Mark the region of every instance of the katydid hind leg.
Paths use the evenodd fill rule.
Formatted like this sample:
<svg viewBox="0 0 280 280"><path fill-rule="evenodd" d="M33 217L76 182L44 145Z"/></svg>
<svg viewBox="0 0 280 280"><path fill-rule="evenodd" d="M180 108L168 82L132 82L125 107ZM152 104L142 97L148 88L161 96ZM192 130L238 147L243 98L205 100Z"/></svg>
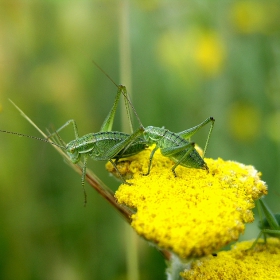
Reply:
<svg viewBox="0 0 280 280"><path fill-rule="evenodd" d="M121 158L120 152L133 143L137 138L143 134L143 129L141 126L138 130L122 141L114 146L112 148L105 152L104 157L104 159L106 159L110 161L115 168L120 177L125 184L126 182L124 178L123 178L118 169L116 165L112 160L114 158L118 155L117 161L120 156Z"/></svg>
<svg viewBox="0 0 280 280"><path fill-rule="evenodd" d="M170 157L182 151L187 150L185 154L178 160L174 166L173 165L172 171L175 177L177 176L175 170L175 169L194 149L194 145L195 145L192 141L191 143L187 143L183 145L179 146L162 148L161 150L161 154L166 157ZM148 172L145 174L143 175L149 175L151 167L153 157L155 152L159 147L157 145L153 150L150 155L149 161Z"/></svg>
<svg viewBox="0 0 280 280"><path fill-rule="evenodd" d="M107 131L112 131L112 128L118 104L119 103L121 94L123 94L124 98L125 105L126 109L127 117L129 121L129 123L130 129L132 134L133 132L133 130L131 116L129 108L127 91L125 86L121 85L119 85L114 103L109 113L105 119L101 127L100 131L109 132Z"/></svg>
<svg viewBox="0 0 280 280"><path fill-rule="evenodd" d="M104 161L105 159L109 160L112 159L117 156L120 152L135 141L136 141L138 137L140 137L143 133L143 129L141 126L140 128L128 137L114 146L110 149L104 152Z"/></svg>
<svg viewBox="0 0 280 280"><path fill-rule="evenodd" d="M122 92L122 87L120 86L118 86L117 94L112 107L104 121L101 127L100 131L107 132L112 130L112 128L114 120L117 107L117 106L119 102L120 96Z"/></svg>
<svg viewBox="0 0 280 280"><path fill-rule="evenodd" d="M210 122L212 122L212 125L210 126L213 126L215 121L213 117L209 117L201 123L193 127L183 131L176 133L178 134L183 138L187 139L190 138L202 128Z"/></svg>
<svg viewBox="0 0 280 280"><path fill-rule="evenodd" d="M170 157L180 152L185 150L189 147L190 147L192 151L193 150L192 146L196 145L195 144L194 142L188 142L183 145L170 147L162 148L161 151L162 155L166 157Z"/></svg>
<svg viewBox="0 0 280 280"><path fill-rule="evenodd" d="M119 102L120 94L123 93L125 99L125 103L127 115L129 122L131 133L133 133L132 123L131 118L129 107L129 103L134 110L134 108L129 99L127 93L126 87L122 85L117 85L111 77L94 61L92 61L99 70L104 73L107 78L118 88L116 97L112 108L103 123L100 131L107 132L112 130L112 126L114 121L115 114L118 102ZM136 111L135 114L139 121L140 121L138 117Z"/></svg>
<svg viewBox="0 0 280 280"><path fill-rule="evenodd" d="M206 125L211 122L211 125L208 134L204 149L203 156L204 158L207 149L210 137L211 136L215 121L216 120L212 117L210 117L198 125L189 129L186 130L178 133L180 136L186 139L190 139L191 135L192 136L198 131Z"/></svg>
<svg viewBox="0 0 280 280"><path fill-rule="evenodd" d="M129 100L130 102L128 95L127 90L125 86L122 86L122 91L124 98L125 106L128 120L130 129L130 132L133 133L133 128L131 115L130 111Z"/></svg>

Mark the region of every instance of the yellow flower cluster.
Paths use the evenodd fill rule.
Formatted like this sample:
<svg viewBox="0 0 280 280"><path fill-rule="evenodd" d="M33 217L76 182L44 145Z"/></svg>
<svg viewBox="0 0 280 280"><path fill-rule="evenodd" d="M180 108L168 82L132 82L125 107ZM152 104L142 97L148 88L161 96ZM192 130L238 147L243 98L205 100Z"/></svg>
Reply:
<svg viewBox="0 0 280 280"><path fill-rule="evenodd" d="M181 167L176 168L177 178L173 174L171 170L174 163L168 158L162 156L159 151L155 152L151 171L148 176L143 176L147 171L151 149L148 149L119 163L118 167L122 175L134 178L128 181L133 185L124 184L120 186L115 195L119 203L124 204L137 210L132 217L132 226L138 234L151 241L161 248L173 251L182 258L198 257L210 254L234 240L238 239L239 235L244 231L244 223L253 222L253 215L251 210L254 206L253 201L266 194L267 190L265 183L259 179L260 174L252 167L230 161L205 159L210 171ZM114 169L111 164L107 164L107 169L114 174Z"/></svg>
<svg viewBox="0 0 280 280"><path fill-rule="evenodd" d="M191 280L195 279L220 280L220 279L227 280L235 279L258 280L260 279L265 280L271 280L280 279L280 240L276 238L268 238L266 244L262 243L258 243L253 249L248 250L252 245L254 241L247 241L235 244L230 251L223 251L218 253L217 256L208 256L192 263L190 271L189 269L180 274L185 279Z"/></svg>

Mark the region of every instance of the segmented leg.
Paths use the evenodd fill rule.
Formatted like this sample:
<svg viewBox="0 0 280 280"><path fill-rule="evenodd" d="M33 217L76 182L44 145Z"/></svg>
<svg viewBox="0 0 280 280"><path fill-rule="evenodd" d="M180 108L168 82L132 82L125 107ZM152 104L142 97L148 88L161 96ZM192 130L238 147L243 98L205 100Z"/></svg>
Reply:
<svg viewBox="0 0 280 280"><path fill-rule="evenodd" d="M157 145L152 151L149 158L149 164L147 173L146 173L142 175L146 176L150 174L150 172L152 161L154 154L159 147Z"/></svg>
<svg viewBox="0 0 280 280"><path fill-rule="evenodd" d="M53 133L52 134L48 136L48 139L53 137L55 135L60 131L66 127L70 124L74 125L73 126L75 137L75 139L78 139L79 137L78 129L76 124L75 120L71 119L69 120L62 126Z"/></svg>
<svg viewBox="0 0 280 280"><path fill-rule="evenodd" d="M211 124L207 139L205 145L203 155L203 159L205 156L208 145L210 137L211 136L214 125L215 119L212 117L210 117L208 118L200 124L196 126L186 130L178 133L180 136L186 139L190 140L190 137L196 133L199 130L210 122L211 122Z"/></svg>
<svg viewBox="0 0 280 280"><path fill-rule="evenodd" d="M84 206L86 206L87 200L87 195L85 189L85 181L86 173L87 163L88 155L85 154L84 156L84 160L82 172L81 182L83 190L84 196Z"/></svg>

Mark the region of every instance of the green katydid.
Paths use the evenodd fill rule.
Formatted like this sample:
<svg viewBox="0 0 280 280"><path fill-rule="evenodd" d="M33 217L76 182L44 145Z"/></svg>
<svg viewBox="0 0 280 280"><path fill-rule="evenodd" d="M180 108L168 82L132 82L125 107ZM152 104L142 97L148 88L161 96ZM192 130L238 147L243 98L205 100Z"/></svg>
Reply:
<svg viewBox="0 0 280 280"><path fill-rule="evenodd" d="M116 163L112 159L116 159L116 162L121 158L129 157L143 150L147 147L146 143L142 137L139 137L142 129L140 129L131 135L116 131L111 131L117 106L121 94L125 95L127 94L124 86L119 85L116 97L113 106L101 127L100 132L87 134L81 137L79 135L76 123L73 119L69 120L62 126L49 136L50 138L72 123L74 129L75 139L66 144L65 149L70 159L74 163L79 163L81 156L84 156L84 163L82 179L82 184L84 187L84 182L88 156L94 160L99 161L106 160L112 163L123 182L126 183L117 168ZM127 98L125 98L126 109L130 124L132 130L132 124L129 109L127 102Z"/></svg>
<svg viewBox="0 0 280 280"><path fill-rule="evenodd" d="M149 126L145 128L142 124L134 107L128 97L127 91L125 86L122 87L123 93L125 100L127 100L126 104L129 104L133 111L139 123L140 128L131 135L131 141L135 141L134 135L138 137L143 137L146 142L146 144L150 146L156 144L150 155L149 162L148 171L145 175L149 175L151 167L154 154L157 149L161 149L160 150L163 156L170 157L175 163L172 169L172 171L175 177L177 176L175 170L178 165L191 168L204 169L208 171L207 165L203 159L205 155L208 145L209 140L213 129L215 120L213 117L209 117L198 125L178 133L172 132L164 128ZM209 130L202 157L198 153L195 148L195 143L190 141L190 137L203 127L209 123L211 123L210 130ZM108 78L116 87L119 87L103 69L97 64L93 60L93 62ZM139 152L141 151L139 148Z"/></svg>
<svg viewBox="0 0 280 280"><path fill-rule="evenodd" d="M266 242L267 235L280 238L280 214L274 214L270 209L263 199L259 199L256 203L257 203L257 206L260 218L259 224L258 226L260 230L260 232L250 249L255 247L258 241L262 234L264 237L264 241ZM262 218L262 216L262 211L266 217Z"/></svg>
<svg viewBox="0 0 280 280"><path fill-rule="evenodd" d="M123 88L124 96L127 100L131 107L134 113L138 120L140 127L137 131L132 134L131 138L134 142L136 138L132 135L137 135L137 137L143 137L147 144L150 146L155 144L155 147L150 154L148 170L144 175L148 175L150 171L154 154L157 149L160 149L162 155L171 158L176 164L172 167L172 171L175 177L177 176L175 170L178 165L191 168L204 169L208 171L207 165L203 159L205 155L208 144L214 125L215 121L213 117L210 117L198 125L178 133L172 132L164 128L149 126L144 128L136 112L134 107L128 97L125 86ZM211 123L210 129L208 135L204 149L203 156L202 158L194 147L195 143L190 141L190 137L194 135L194 134L208 123ZM116 84L111 80L116 86Z"/></svg>
<svg viewBox="0 0 280 280"><path fill-rule="evenodd" d="M143 150L147 147L145 140L140 136L142 128L141 128L136 132L132 134L128 134L116 131L111 131L115 114L121 93L126 94L122 85L119 85L114 104L102 125L100 132L87 134L81 137L79 135L76 122L72 119L67 122L54 133L48 136L47 139L43 139L36 137L8 131L4 130L0 130L2 132L35 139L48 142L64 150L69 157L71 162L75 164L79 162L82 156L84 157L81 182L82 180L82 186L84 191L85 201L86 203L86 193L84 188L88 156L94 160L99 161L111 161L124 184L126 182L119 172L116 164L119 159L131 156ZM72 124L74 129L75 139L64 145L60 145L54 142L48 141L54 136L59 134L56 134L70 124ZM127 99L125 99L126 108L131 128L132 129L131 117L130 116L129 107L127 103ZM20 112L22 111L13 103ZM111 160L115 158L115 162Z"/></svg>

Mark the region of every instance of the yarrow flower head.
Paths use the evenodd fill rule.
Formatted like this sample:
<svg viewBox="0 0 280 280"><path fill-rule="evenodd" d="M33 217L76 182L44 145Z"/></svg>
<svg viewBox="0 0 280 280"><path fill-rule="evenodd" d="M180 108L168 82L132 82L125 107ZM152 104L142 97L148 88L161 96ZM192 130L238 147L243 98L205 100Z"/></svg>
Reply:
<svg viewBox="0 0 280 280"><path fill-rule="evenodd" d="M132 185L122 184L116 192L115 195L119 203L135 209L132 219L131 225L139 235L154 243L159 247L170 251L185 259L207 255L219 249L238 238L245 228L244 223L253 222L253 214L251 210L254 206L254 201L267 192L266 184L260 180L260 173L256 171L254 167L231 161L204 159L210 171L179 166L175 169L178 177L174 177L171 168L175 163L167 157L163 157L159 151L156 152L153 159L151 173L147 176L142 175L148 171L149 157L152 147L137 155L119 162L118 169L125 178L133 178L127 181ZM106 167L110 172L117 174L113 167L109 162Z"/></svg>
<svg viewBox="0 0 280 280"><path fill-rule="evenodd" d="M266 243L258 243L253 249L249 249L252 245L254 241L246 241L234 244L231 250L227 251L221 251L215 256L210 255L192 263L191 269L184 271L181 275L183 279L193 280L194 279L220 279L227 280L236 279L259 280L257 279L269 280L280 279L280 240L276 238L268 238Z"/></svg>

